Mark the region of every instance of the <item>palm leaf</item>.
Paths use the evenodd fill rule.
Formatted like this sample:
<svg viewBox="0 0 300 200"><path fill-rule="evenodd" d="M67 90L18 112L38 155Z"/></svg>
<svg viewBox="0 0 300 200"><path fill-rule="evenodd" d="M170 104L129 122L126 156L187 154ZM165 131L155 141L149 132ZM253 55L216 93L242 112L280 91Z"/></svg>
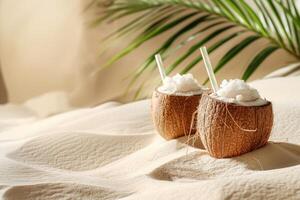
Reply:
<svg viewBox="0 0 300 200"><path fill-rule="evenodd" d="M241 34L245 32L246 31L238 31L240 32L236 32L227 36L213 44L212 46L207 49L208 53L211 53L215 51L213 50L215 50L221 46L225 44L232 39ZM197 64L201 61L202 61L203 58L199 56L199 57L194 60L185 67L181 72L182 74L186 73L190 70Z"/></svg>
<svg viewBox="0 0 300 200"><path fill-rule="evenodd" d="M286 38L288 40L289 46L292 50L295 50L295 48L292 42L290 34L288 33L284 24L282 18L279 13L280 12L276 7L272 0L267 0L267 1L276 17L277 20L279 24L281 30L283 30L284 34L284 38ZM280 5L282 5L281 3Z"/></svg>
<svg viewBox="0 0 300 200"><path fill-rule="evenodd" d="M279 48L275 46L271 46L264 49L256 55L252 61L247 68L242 77L245 80L247 80L264 60L272 53Z"/></svg>
<svg viewBox="0 0 300 200"><path fill-rule="evenodd" d="M115 56L110 60L108 62L104 67L109 66L111 65L123 57L131 52L150 39L151 39L167 31L176 26L182 22L199 13L197 12L191 12L193 13L189 13L179 18L174 20L171 22L167 24L162 27L156 28L152 31L143 35L142 35L136 39L126 48L121 52Z"/></svg>
<svg viewBox="0 0 300 200"><path fill-rule="evenodd" d="M234 25L227 25L227 26L220 28L213 32L203 39L198 42L194 45L180 57L168 68L167 67L167 72L168 74L172 71L178 66L185 60L190 57L193 53L197 52L200 47L204 45L211 40L219 35L219 34L224 32L225 31L234 27Z"/></svg>
<svg viewBox="0 0 300 200"><path fill-rule="evenodd" d="M162 46L149 56L149 57L146 61L144 66L136 73L135 72L135 77L140 74L152 64L153 64L155 60L154 56L159 53L159 55L160 53L163 57L165 53L178 38L183 35L187 32L191 30L193 28L199 25L204 22L207 22L208 15L204 15L194 20L190 23L185 26L177 32L164 42ZM209 19L210 20L214 18ZM207 27L208 29L210 28L208 27Z"/></svg>
<svg viewBox="0 0 300 200"><path fill-rule="evenodd" d="M121 59L128 54L134 51L145 43L163 34L170 36L156 49L149 53L149 56L141 66L137 68L132 77L131 85L137 81L145 71L149 69L153 71L155 67L154 55L159 52L165 60L183 47L189 46L167 69L168 74L172 72L185 62L189 61L187 65L182 68L181 73L186 73L197 65L202 59L201 55L191 61L200 46L212 41L212 45L207 49L210 54L229 41L247 31L255 33L248 36L232 47L224 54L214 69L216 73L223 69L226 64L237 56L242 51L253 44L257 40L264 38L270 41L267 48L257 50L257 54L251 56L251 61L244 71L242 78L246 80L251 76L262 63L266 59L277 49L282 49L299 59L300 57L300 15L294 0L254 0L255 6L252 6L244 0L166 0L115 0L113 4L103 13L99 15L96 23L108 22L120 19L129 16L133 16L132 20L127 23L108 36L107 41L124 36L128 34L135 34L135 38L129 43L127 47L110 59L103 67L108 67ZM210 32L203 38L202 33L208 31ZM138 93L142 91L143 83L139 88ZM229 28L233 33L228 33ZM215 40L221 36L221 39Z"/></svg>
<svg viewBox="0 0 300 200"><path fill-rule="evenodd" d="M267 28L263 25L262 21L253 9L246 3L245 2L244 0L240 0L239 3L240 3L242 8L246 10L246 12L250 19L250 22L252 22L252 26L256 28L264 37L268 35L267 32Z"/></svg>
<svg viewBox="0 0 300 200"><path fill-rule="evenodd" d="M149 25L149 24L154 22L158 24L171 17L181 10L180 8L176 8L167 6L155 10L151 10L144 12L141 16L139 15L135 17L127 23L119 28L115 31L110 34L105 38L103 39L106 40L112 38L112 39L124 36L129 33L145 26ZM161 12L165 12L162 16Z"/></svg>
<svg viewBox="0 0 300 200"><path fill-rule="evenodd" d="M214 70L215 74L216 73L221 69L231 60L239 53L244 49L250 45L250 44L254 42L260 38L260 37L256 35L254 36L250 36L246 38L229 50L222 58L218 63ZM208 81L208 80L207 78L204 83L205 85Z"/></svg>

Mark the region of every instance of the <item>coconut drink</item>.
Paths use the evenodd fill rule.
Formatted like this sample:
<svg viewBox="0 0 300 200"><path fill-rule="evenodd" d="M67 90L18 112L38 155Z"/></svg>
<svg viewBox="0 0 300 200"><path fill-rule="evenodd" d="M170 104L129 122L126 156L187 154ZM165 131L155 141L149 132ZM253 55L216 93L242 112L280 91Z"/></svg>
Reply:
<svg viewBox="0 0 300 200"><path fill-rule="evenodd" d="M152 120L153 118L154 125L159 134L164 138L168 140L176 138L187 135L194 134L196 131L196 114L199 103L202 95L205 91L202 87L193 76L192 74L188 74L182 75L178 74L172 77L166 77L165 74L160 57L158 55L157 61L163 84L163 85L159 87L153 92L151 106Z"/></svg>
<svg viewBox="0 0 300 200"><path fill-rule="evenodd" d="M198 112L198 118L197 127L203 144L211 156L219 158L238 156L261 147L267 144L272 129L273 121L273 114L271 102L261 98L256 90L241 80L231 80L229 81L223 81L221 87L217 92L210 95L205 95L202 97Z"/></svg>
<svg viewBox="0 0 300 200"><path fill-rule="evenodd" d="M267 144L273 125L273 112L271 103L259 95L258 91L250 86L242 80L234 79L236 80L223 81L219 89L217 86L211 66L206 66L214 91L211 95L203 95L198 110L198 114L197 129L204 146L210 155L217 158L224 158L238 156L259 148Z"/></svg>

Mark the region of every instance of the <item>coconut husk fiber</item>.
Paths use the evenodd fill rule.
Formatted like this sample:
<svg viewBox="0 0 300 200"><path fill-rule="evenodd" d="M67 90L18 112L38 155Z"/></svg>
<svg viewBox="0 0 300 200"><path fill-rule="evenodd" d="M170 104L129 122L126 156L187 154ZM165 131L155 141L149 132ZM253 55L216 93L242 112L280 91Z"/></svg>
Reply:
<svg viewBox="0 0 300 200"><path fill-rule="evenodd" d="M189 96L185 96L173 95L165 94L155 90L152 96L151 108L152 118L156 129L159 134L164 138L168 140L176 138L187 135L194 134L196 131L196 120L197 116L196 114L197 110L202 94L200 94Z"/></svg>
<svg viewBox="0 0 300 200"><path fill-rule="evenodd" d="M242 106L232 103L223 102L208 95L203 95L199 106L198 113L197 129L204 146L211 156L218 158L224 158L238 156L259 148L267 144L273 125L273 112L272 105L269 101L266 105L258 106Z"/></svg>

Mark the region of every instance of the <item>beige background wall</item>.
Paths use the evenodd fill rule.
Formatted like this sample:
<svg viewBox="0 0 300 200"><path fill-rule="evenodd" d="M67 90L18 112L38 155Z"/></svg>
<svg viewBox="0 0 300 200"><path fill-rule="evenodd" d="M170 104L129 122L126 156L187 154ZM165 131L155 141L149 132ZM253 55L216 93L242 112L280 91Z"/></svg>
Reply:
<svg viewBox="0 0 300 200"><path fill-rule="evenodd" d="M103 69L95 76L90 75L101 66L116 51L124 47L128 39L114 41L113 50L107 51L99 57L99 52L108 48L100 42L104 35L124 22L113 23L93 29L87 26L87 21L91 19L92 13L82 12L88 0L0 0L0 56L2 73L7 89L9 100L15 103L20 103L30 98L50 91L63 90L69 94L73 104L81 106L92 105L113 99L125 101L132 98L122 96L128 82L124 80L149 54L166 36L162 36L140 48L138 52L127 57L109 69ZM244 51L222 71L218 75L218 79L238 77L242 74L243 68L249 61L248 55L257 51L257 48L265 46L265 41L257 41L253 47ZM259 78L271 71L296 60L283 52L279 51L269 58L251 79ZM215 64L222 53L232 45L239 42L240 37L228 44L210 56ZM201 82L205 79L205 73L204 68L200 65L192 71ZM2 85L0 94L3 94ZM169 59L166 64L170 63Z"/></svg>

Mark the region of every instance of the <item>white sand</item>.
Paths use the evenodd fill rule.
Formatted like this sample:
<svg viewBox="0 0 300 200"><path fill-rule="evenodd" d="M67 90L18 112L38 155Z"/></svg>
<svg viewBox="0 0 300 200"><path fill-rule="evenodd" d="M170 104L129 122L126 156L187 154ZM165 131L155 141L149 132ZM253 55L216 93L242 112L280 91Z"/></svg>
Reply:
<svg viewBox="0 0 300 200"><path fill-rule="evenodd" d="M130 199L143 200L162 199L167 200L196 199L300 199L300 93L298 88L300 84L300 78L278 78L254 82L252 85L259 90L262 95L273 101L275 116L275 124L272 136L272 142L265 147L242 156L230 159L215 159L211 157L203 150L198 140L193 147L186 148L185 142L187 138L181 138L177 140L165 141L154 132L149 112L150 108L149 100L123 105L112 103L105 104L92 109L82 109L40 120L33 118L31 113L21 112L15 109L6 108L6 112L10 114L10 121L24 119L31 119L30 123L16 123L2 130L4 117L0 117L0 194L3 199L106 199Z"/></svg>

